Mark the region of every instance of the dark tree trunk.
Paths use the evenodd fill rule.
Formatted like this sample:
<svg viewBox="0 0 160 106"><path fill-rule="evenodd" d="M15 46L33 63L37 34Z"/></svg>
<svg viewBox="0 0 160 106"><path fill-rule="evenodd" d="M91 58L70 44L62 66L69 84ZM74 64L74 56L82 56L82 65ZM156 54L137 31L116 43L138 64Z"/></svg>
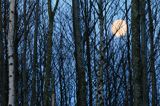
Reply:
<svg viewBox="0 0 160 106"><path fill-rule="evenodd" d="M72 0L72 8L73 16L72 14L73 18L73 28L75 43L75 51L76 67L77 83L77 106L86 106L86 87L85 74L85 70L83 64L83 60L82 56L83 57L82 38L80 30L81 30L80 25L80 1L78 0Z"/></svg>
<svg viewBox="0 0 160 106"><path fill-rule="evenodd" d="M155 51L154 47L155 49L154 44L154 34L153 30L154 32L153 26L154 28L153 23L152 13L151 6L151 0L147 0L148 2L148 9L149 15L148 13L149 21L149 29L150 43L150 71L151 77L152 91L152 106L157 106L157 90L156 79L155 64L155 54L154 49Z"/></svg>
<svg viewBox="0 0 160 106"><path fill-rule="evenodd" d="M143 88L142 79L142 72L141 68L140 49L140 11L139 13L140 8L138 7L140 7L139 0L132 0L131 5L131 22L132 38L132 60L133 76L133 97L134 101L133 105L136 106L143 106L143 97L142 93L143 91L142 86Z"/></svg>

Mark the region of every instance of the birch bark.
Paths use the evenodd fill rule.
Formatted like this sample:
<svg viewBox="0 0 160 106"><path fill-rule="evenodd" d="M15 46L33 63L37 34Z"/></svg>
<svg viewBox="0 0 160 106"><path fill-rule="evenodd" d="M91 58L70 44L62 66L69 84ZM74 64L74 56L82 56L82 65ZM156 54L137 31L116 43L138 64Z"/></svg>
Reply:
<svg viewBox="0 0 160 106"><path fill-rule="evenodd" d="M14 86L14 57L13 59L14 50L13 45L14 47L13 43L14 29L14 21L15 5L15 0L10 0L10 4L9 19L9 25L8 40L8 60L9 64L8 62L9 67L8 65L9 69L9 96L8 105L10 106L14 106L15 93Z"/></svg>

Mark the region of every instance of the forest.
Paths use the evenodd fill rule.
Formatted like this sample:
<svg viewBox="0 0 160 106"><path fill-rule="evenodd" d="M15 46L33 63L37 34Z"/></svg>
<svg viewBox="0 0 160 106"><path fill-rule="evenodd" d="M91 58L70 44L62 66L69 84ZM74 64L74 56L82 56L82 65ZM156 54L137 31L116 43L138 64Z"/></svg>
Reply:
<svg viewBox="0 0 160 106"><path fill-rule="evenodd" d="M0 106L160 106L160 0L0 0Z"/></svg>

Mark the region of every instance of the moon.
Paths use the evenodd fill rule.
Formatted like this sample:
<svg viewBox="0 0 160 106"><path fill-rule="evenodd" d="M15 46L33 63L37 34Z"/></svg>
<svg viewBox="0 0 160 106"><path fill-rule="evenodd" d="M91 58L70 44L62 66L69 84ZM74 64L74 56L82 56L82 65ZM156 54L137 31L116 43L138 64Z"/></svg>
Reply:
<svg viewBox="0 0 160 106"><path fill-rule="evenodd" d="M119 19L117 20L115 20L112 25L111 28L112 33L117 37L125 36L125 35L127 31L127 25L125 20Z"/></svg>

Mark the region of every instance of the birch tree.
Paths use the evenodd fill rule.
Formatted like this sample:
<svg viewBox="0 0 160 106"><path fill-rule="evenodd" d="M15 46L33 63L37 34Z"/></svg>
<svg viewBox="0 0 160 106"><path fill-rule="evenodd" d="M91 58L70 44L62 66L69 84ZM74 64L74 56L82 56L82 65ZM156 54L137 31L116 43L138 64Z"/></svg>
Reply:
<svg viewBox="0 0 160 106"><path fill-rule="evenodd" d="M10 4L9 17L9 25L8 40L8 60L9 64L8 62L9 70L9 96L8 105L10 106L14 106L15 104L14 105L15 96L14 81L14 59L13 54L14 56L14 50L13 46L14 46L13 42L14 32L14 23L15 7L15 0L10 0Z"/></svg>

